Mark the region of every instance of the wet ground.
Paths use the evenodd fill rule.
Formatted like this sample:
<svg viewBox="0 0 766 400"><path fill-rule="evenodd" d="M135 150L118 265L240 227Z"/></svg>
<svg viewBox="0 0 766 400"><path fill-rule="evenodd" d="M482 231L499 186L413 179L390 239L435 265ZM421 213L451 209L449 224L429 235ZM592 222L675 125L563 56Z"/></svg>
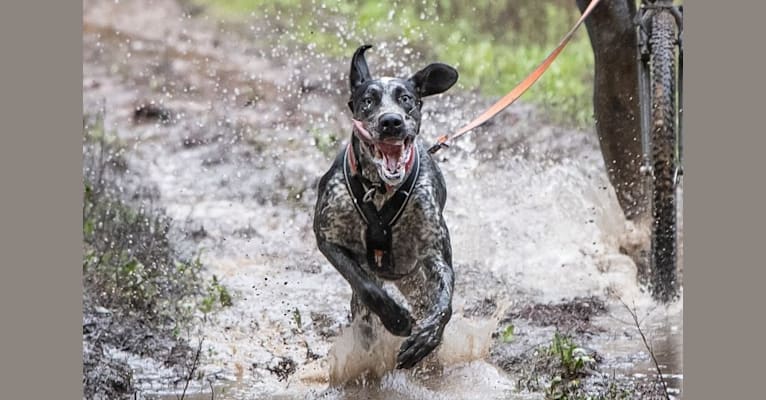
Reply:
<svg viewBox="0 0 766 400"><path fill-rule="evenodd" d="M384 367L396 348L396 339L384 338L371 368L380 368L381 378L352 379L366 363L355 355L349 317L350 288L317 250L311 227L316 183L350 133L351 124L346 111L347 61L331 59L303 47L275 46L281 33L264 23L237 25L220 23L187 3L168 0L104 1L84 1L83 38L83 104L86 115L104 111L106 128L127 148L128 180L156 189L150 195L174 220L174 240L189 256L200 253L208 275L215 275L233 296L233 303L182 334L193 344L203 340L201 377L189 386L196 399L208 399L214 387L216 399L285 398L454 399L541 398L542 394L519 391L513 360L523 360L528 349L548 343L556 330L571 332L582 345L601 357L600 370L633 379L652 380L654 367L623 301L635 309L676 398L682 386L682 304L656 305L637 283L635 263L619 250L646 239L641 230L625 220L605 174L595 134L547 124L543 111L521 102L438 156L449 190L445 216L452 235L456 278L454 315L433 366L409 371L387 371ZM425 101L422 139L428 142L468 121L493 100L476 93L456 92ZM168 384L170 372L148 359L117 354L130 359L142 397L175 396L180 387ZM372 71L409 72L429 62L416 53L404 54L400 45L389 44L369 53ZM596 298L597 312L584 312L577 299ZM514 339L505 344L497 334L513 323ZM327 389L329 380L351 382Z"/></svg>

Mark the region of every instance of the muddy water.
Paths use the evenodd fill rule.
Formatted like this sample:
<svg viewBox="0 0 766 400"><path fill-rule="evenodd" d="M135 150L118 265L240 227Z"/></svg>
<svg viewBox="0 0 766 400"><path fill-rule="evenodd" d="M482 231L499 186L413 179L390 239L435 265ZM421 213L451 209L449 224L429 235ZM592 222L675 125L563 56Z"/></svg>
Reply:
<svg viewBox="0 0 766 400"><path fill-rule="evenodd" d="M351 129L345 110L345 61L330 60L308 51L269 46L268 29L259 26L222 28L206 16L189 18L181 5L172 1L137 0L132 2L86 1L84 20L84 112L106 109L106 126L127 148L129 182L153 188L153 200L174 218L176 241L189 255L200 253L209 276L215 275L232 292L234 305L207 317L183 334L194 343L203 339L204 357L200 370L211 382L193 382L189 390L208 400L212 385L218 399L284 398L367 399L539 399L542 395L517 392L514 377L496 366L489 355L498 340L492 338L502 311L526 304L560 302L579 296L597 296L606 300L609 311L596 319L597 333L581 340L604 357L603 369L639 379L650 379L656 372L622 301L635 307L675 396L680 396L682 377L682 304L666 307L655 304L636 282L636 264L619 250L645 238L643 231L625 220L606 178L595 135L546 124L543 114L527 104L514 105L491 126L477 131L438 156L450 192L445 215L452 237L456 276L454 315L439 351L426 365L413 371L390 371L399 339L384 336L371 357L354 351L354 327L349 318L350 287L317 251L311 228L316 182ZM426 103L422 138L428 141L468 120L492 100L467 93L452 93ZM167 375L160 365L132 359L143 396L162 395L179 391L152 378ZM516 334L519 347L547 343L553 330L519 323ZM135 105L150 102L172 112L170 123L134 121ZM465 311L489 299L499 306L494 316L476 317ZM321 143L329 132L341 139L327 150ZM370 65L392 58L370 54ZM365 368L377 373L361 376Z"/></svg>

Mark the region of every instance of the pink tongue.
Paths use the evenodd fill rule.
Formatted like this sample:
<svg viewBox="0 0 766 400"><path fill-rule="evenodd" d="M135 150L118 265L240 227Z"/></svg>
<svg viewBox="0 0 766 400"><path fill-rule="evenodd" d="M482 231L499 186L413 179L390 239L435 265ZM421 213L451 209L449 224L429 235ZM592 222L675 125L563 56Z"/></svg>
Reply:
<svg viewBox="0 0 766 400"><path fill-rule="evenodd" d="M386 166L389 171L396 171L402 154L402 144L394 144L378 143L378 146L384 157L386 164Z"/></svg>

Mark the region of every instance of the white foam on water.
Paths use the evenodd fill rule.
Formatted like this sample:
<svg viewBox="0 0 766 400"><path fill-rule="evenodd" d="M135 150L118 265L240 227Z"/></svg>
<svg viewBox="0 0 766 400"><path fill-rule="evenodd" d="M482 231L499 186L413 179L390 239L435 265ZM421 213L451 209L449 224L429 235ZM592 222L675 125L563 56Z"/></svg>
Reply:
<svg viewBox="0 0 766 400"><path fill-rule="evenodd" d="M486 361L492 340L492 334L498 323L498 318L472 319L456 314L452 318L445 329L442 342L438 348L415 368L410 370L395 370L395 360L404 338L393 336L381 327L368 349L363 348L359 322L355 321L349 326L345 327L333 343L327 358L303 367L296 375L295 382L306 387L315 387L320 384L325 384L326 390L317 392L315 388L306 398L426 399L451 399L492 398L502 391L512 389L513 381Z"/></svg>
<svg viewBox="0 0 766 400"><path fill-rule="evenodd" d="M627 237L634 228L624 217L605 174L592 160L565 159L555 163L516 157L507 161L502 169L490 164L478 164L465 178L465 168L474 164L458 160L444 163L443 168L451 194L445 214L452 235L453 251L459 263L472 265L482 273L490 273L507 284L505 292L520 291L529 301L554 302L578 296L602 295L615 291L628 296L637 296L636 268L633 261L619 251L621 238Z"/></svg>
<svg viewBox="0 0 766 400"><path fill-rule="evenodd" d="M355 319L350 326L344 327L340 335L334 342L328 356L329 362L329 381L331 385L337 385L353 380L365 379L368 377L379 378L385 373L394 369L397 351L404 339L391 334L384 329L377 330L367 349L363 348L359 320Z"/></svg>
<svg viewBox="0 0 766 400"><path fill-rule="evenodd" d="M328 356L329 362L329 381L332 386L363 378L380 378L394 369L398 352L404 338L394 336L382 328L376 333L375 338L368 349L362 348L358 322L354 321L351 326L344 328L341 334L335 341ZM497 325L497 319L477 320L470 320L455 314L446 326L442 342L435 352L434 356L427 357L425 361L430 361L439 367L443 367L487 358L492 339L491 335Z"/></svg>

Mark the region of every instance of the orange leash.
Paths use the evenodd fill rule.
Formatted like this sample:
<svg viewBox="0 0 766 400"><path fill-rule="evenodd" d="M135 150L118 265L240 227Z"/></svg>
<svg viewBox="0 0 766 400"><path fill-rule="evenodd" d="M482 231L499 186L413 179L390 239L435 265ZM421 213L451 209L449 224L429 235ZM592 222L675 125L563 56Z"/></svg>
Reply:
<svg viewBox="0 0 766 400"><path fill-rule="evenodd" d="M601 0L592 0L586 9L576 23L564 37L557 46L538 67L513 89L484 112L473 120L459 129L451 135L443 135L438 138L437 143L428 149L429 153L433 154L442 148L450 147L446 142L456 139L471 130L481 125L496 115L514 102L540 78L566 46L573 35L586 18Z"/></svg>

